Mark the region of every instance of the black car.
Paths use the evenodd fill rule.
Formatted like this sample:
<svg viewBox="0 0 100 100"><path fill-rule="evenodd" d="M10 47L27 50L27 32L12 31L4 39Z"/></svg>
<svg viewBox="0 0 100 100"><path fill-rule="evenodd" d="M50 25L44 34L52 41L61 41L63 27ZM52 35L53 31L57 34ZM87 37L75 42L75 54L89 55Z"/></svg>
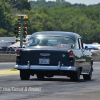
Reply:
<svg viewBox="0 0 100 100"><path fill-rule="evenodd" d="M2 49L4 48L0 47L0 51L4 50Z"/></svg>
<svg viewBox="0 0 100 100"><path fill-rule="evenodd" d="M15 68L19 70L20 70L20 76L21 80L28 80L30 77L30 75L34 76L35 73L37 77L37 78L42 79L45 77L52 77L55 75L64 75L70 77L71 80L77 81L80 79L80 75L83 75L83 77L85 80L89 80L92 78L93 64L92 53L86 48L83 47L83 44L81 36L75 33L71 32L53 31L42 31L44 32L39 32L33 33L28 42L26 47L24 48L19 49L15 52L17 53L16 59L16 63Z"/></svg>

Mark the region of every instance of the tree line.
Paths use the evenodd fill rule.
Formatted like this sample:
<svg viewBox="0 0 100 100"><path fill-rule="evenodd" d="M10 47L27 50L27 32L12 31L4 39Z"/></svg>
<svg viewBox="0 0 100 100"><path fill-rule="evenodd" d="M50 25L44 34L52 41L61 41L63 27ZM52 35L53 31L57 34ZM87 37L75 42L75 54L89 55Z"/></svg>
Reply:
<svg viewBox="0 0 100 100"><path fill-rule="evenodd" d="M28 0L1 0L0 3L0 36L15 36L14 31L14 27L16 19L16 14L27 14L29 18L28 21L28 34L33 34L34 32L41 31L68 31L77 33L81 35L85 43L89 43L96 42L100 43L100 4L91 5L79 4L72 4L63 0L50 1L46 2L45 0L41 0L33 1L28 2Z"/></svg>

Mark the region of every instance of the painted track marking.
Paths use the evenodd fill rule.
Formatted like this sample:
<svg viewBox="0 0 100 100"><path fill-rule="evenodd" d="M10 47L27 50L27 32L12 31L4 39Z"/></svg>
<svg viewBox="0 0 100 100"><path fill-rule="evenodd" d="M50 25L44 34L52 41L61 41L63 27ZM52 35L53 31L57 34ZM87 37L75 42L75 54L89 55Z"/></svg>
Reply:
<svg viewBox="0 0 100 100"><path fill-rule="evenodd" d="M6 69L4 70L0 70L0 76L4 76L7 75L5 76L10 75L14 75L19 74L19 70L14 71L16 70Z"/></svg>

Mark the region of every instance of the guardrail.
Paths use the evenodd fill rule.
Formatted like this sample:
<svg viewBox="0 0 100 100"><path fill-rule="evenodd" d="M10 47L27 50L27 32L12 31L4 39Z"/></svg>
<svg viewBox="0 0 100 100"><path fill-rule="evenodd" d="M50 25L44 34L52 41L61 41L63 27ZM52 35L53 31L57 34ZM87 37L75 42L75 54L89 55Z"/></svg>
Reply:
<svg viewBox="0 0 100 100"><path fill-rule="evenodd" d="M0 54L15 54L17 52L13 51L0 51Z"/></svg>
<svg viewBox="0 0 100 100"><path fill-rule="evenodd" d="M100 50L91 50L93 56L100 56Z"/></svg>
<svg viewBox="0 0 100 100"><path fill-rule="evenodd" d="M100 56L93 56L93 61L99 62L100 60Z"/></svg>
<svg viewBox="0 0 100 100"><path fill-rule="evenodd" d="M15 62L16 60L16 54L0 54L0 62Z"/></svg>

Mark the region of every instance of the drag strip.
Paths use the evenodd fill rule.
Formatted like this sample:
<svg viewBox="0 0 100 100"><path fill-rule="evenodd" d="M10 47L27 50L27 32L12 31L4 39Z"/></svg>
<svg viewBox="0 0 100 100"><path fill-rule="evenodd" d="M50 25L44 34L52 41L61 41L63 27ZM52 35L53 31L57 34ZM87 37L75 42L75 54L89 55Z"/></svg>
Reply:
<svg viewBox="0 0 100 100"><path fill-rule="evenodd" d="M99 62L95 62L94 65L93 77L91 81L89 81L83 80L83 79L82 75L81 78L79 82L72 82L68 77L64 76L55 76L52 78L46 78L42 80L37 79L36 76L31 76L30 79L31 80L25 81L20 80L19 70L11 70L14 65L14 63L2 64L0 64L0 68L1 67L6 67L3 69L1 68L0 71L0 100L100 100L100 66L99 68L100 63Z"/></svg>

